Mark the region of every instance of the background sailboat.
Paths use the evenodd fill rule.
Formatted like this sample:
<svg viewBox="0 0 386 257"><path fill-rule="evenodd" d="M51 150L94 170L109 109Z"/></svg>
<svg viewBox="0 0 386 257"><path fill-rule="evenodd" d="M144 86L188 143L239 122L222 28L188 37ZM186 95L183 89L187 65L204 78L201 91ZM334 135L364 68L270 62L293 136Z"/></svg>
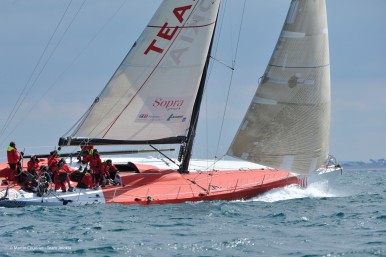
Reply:
<svg viewBox="0 0 386 257"><path fill-rule="evenodd" d="M250 161L294 172L300 174L307 174L314 171L327 161L329 148L330 114L331 103L330 94L330 68L326 4L324 0L314 1L296 1L292 2L278 42L245 117L231 146L228 154Z"/></svg>

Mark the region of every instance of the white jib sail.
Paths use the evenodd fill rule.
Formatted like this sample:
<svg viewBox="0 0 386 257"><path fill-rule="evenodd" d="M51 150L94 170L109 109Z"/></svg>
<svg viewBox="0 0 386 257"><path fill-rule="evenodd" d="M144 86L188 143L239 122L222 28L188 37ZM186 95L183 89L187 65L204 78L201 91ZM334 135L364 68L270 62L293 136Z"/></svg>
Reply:
<svg viewBox="0 0 386 257"><path fill-rule="evenodd" d="M92 138L136 141L169 138L186 135L190 121L194 103L202 75L216 21L220 0L164 0L150 22L132 48L84 118L72 134L71 138Z"/></svg>
<svg viewBox="0 0 386 257"><path fill-rule="evenodd" d="M326 6L325 0L293 0L277 44L263 77L240 127L228 151L229 155L272 167L294 172L300 174L306 174L314 171L322 165L327 160L329 144L330 118L330 78L329 51Z"/></svg>

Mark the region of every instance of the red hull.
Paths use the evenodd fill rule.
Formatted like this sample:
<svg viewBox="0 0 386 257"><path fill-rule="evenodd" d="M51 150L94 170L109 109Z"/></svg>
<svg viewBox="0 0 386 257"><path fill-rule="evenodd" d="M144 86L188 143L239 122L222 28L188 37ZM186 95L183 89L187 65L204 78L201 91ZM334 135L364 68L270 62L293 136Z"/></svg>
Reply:
<svg viewBox="0 0 386 257"><path fill-rule="evenodd" d="M189 201L238 200L251 198L274 188L278 188L293 184L303 185L303 180L298 178L287 172L274 169L222 170L218 171L192 172L188 174L182 174L170 169L158 169L150 165L145 165L137 164L140 173L120 172L124 186L107 186L102 189L105 203L110 204L118 203L127 205L132 204L161 204L180 203ZM5 164L0 164L0 178L4 180L7 174L7 169ZM5 189L6 186L2 185L0 189ZM18 185L13 189L19 189Z"/></svg>
<svg viewBox="0 0 386 257"><path fill-rule="evenodd" d="M173 170L147 170L137 174L125 174L121 176L125 187L110 186L103 189L104 196L107 203L132 204L156 204L179 203L189 201L230 200L248 199L265 192L274 188L283 187L292 184L301 184L301 180L287 172L283 171L267 169L262 169L258 170L233 170L211 171L199 173L194 171L189 174L180 174Z"/></svg>

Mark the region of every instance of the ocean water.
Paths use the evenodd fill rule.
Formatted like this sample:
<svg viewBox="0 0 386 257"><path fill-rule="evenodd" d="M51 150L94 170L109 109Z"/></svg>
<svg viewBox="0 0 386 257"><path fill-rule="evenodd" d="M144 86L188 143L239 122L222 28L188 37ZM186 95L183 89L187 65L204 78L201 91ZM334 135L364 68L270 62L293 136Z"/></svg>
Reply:
<svg viewBox="0 0 386 257"><path fill-rule="evenodd" d="M10 209L0 208L0 256L359 256L386 256L386 189L385 185L386 171L345 171L342 176L313 182L305 189L294 186L273 190L263 195L247 201L186 203L173 205L128 206L116 205L106 205L79 207L33 207Z"/></svg>

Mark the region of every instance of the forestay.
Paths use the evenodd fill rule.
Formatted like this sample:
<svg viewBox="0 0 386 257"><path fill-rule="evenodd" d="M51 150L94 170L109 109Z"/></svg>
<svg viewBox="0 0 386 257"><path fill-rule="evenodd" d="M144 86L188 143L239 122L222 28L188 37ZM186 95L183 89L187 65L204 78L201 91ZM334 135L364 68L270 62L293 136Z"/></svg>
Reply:
<svg viewBox="0 0 386 257"><path fill-rule="evenodd" d="M203 71L214 29L219 7L219 0L164 0L143 32L108 83L75 129L69 137L60 139L62 144L70 144L85 137L93 143L179 143L185 139L190 123L193 108Z"/></svg>
<svg viewBox="0 0 386 257"><path fill-rule="evenodd" d="M327 160L329 144L330 114L330 75L328 33L325 0L292 0L281 34L267 68L241 125L229 149L228 154L240 158L272 167L286 170L301 174L306 174L315 170Z"/></svg>

